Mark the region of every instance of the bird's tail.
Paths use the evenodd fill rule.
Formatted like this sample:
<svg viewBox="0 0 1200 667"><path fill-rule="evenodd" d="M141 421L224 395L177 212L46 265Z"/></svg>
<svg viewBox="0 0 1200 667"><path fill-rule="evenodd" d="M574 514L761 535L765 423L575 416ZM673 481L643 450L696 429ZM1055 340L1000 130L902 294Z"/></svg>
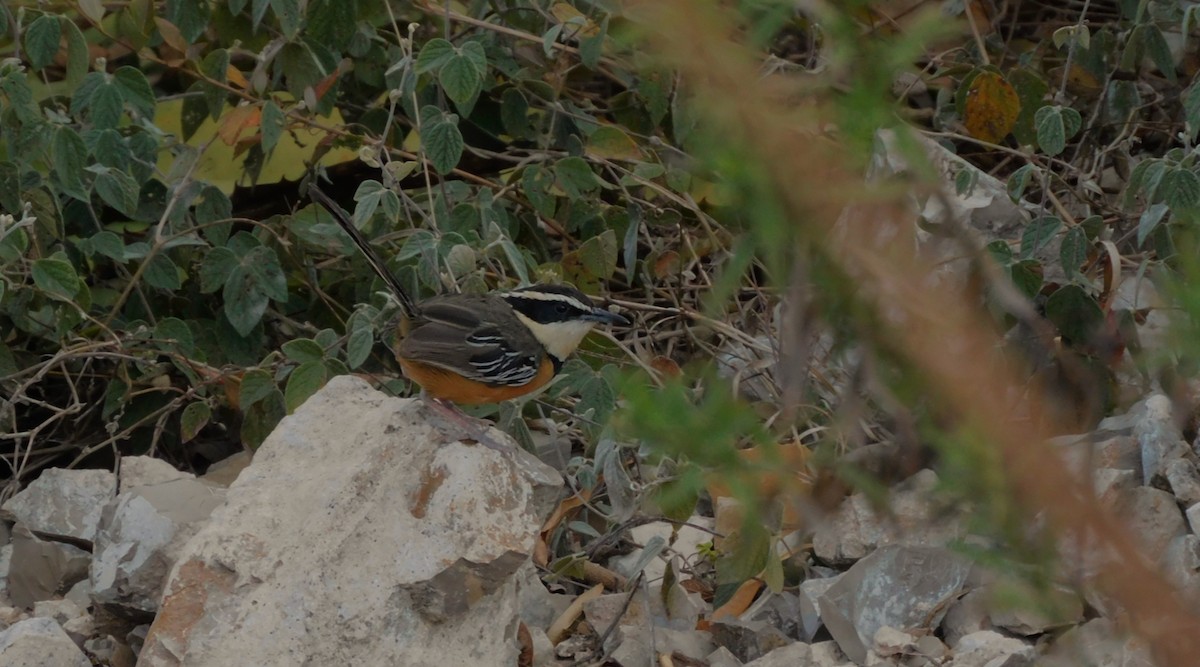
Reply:
<svg viewBox="0 0 1200 667"><path fill-rule="evenodd" d="M353 223L349 215L334 201L318 187L314 180L309 186L309 197L326 209L350 237L377 273L397 299L406 317L411 320L417 316L416 304L394 275L386 266L383 260Z"/></svg>

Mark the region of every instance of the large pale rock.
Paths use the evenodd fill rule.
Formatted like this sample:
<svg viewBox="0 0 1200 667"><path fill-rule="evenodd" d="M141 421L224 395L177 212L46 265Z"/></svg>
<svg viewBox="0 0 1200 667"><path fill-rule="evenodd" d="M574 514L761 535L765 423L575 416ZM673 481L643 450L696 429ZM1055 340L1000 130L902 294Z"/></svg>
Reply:
<svg viewBox="0 0 1200 667"><path fill-rule="evenodd" d="M138 663L144 667L185 664L191 667L237 665L515 665L518 619L517 572L535 543L540 523L558 496L561 476L520 450L500 451L459 441L431 425L436 418L422 401L385 397L358 378L336 377L292 415L283 420L230 487L226 501L184 548L175 565ZM511 442L494 429L489 437Z"/></svg>
<svg viewBox="0 0 1200 667"><path fill-rule="evenodd" d="M52 618L33 618L18 622L0 633L0 666L9 667L90 667L91 662Z"/></svg>
<svg viewBox="0 0 1200 667"><path fill-rule="evenodd" d="M970 564L965 559L942 548L889 545L877 550L851 567L819 600L821 618L844 653L856 663L864 663L877 631L886 625L901 630L932 629L938 625L950 601L957 596L970 570Z"/></svg>
<svg viewBox="0 0 1200 667"><path fill-rule="evenodd" d="M90 543L94 538L104 506L115 493L117 479L111 472L104 470L76 470L52 468L46 470L25 489L4 503L0 510L0 516L9 520L23 523L32 531L51 538L71 538Z"/></svg>
<svg viewBox="0 0 1200 667"><path fill-rule="evenodd" d="M1187 523L1173 496L1165 491L1149 487L1136 487L1127 491L1119 496L1116 505L1117 512L1126 522L1132 534L1138 541L1144 554L1152 558L1161 557L1170 543L1187 532Z"/></svg>
<svg viewBox="0 0 1200 667"><path fill-rule="evenodd" d="M88 552L69 544L44 540L33 534L22 524L17 524L14 528L11 560L8 573L8 593L14 604L21 607L30 608L38 601L45 600L65 591L79 581L87 578L91 556Z"/></svg>
<svg viewBox="0 0 1200 667"><path fill-rule="evenodd" d="M203 522L224 500L226 489L209 485L189 477L178 476L173 480L146 486L136 486L120 494L104 511L101 529L96 538L94 559L90 575L92 598L112 611L126 616L144 614L147 620L158 608L159 599L168 574L185 542L198 531Z"/></svg>

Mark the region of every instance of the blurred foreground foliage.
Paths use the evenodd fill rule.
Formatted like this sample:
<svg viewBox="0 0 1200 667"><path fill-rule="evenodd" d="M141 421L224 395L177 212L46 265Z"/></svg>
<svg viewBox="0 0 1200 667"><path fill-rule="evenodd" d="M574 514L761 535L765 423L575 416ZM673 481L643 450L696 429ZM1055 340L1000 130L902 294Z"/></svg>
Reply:
<svg viewBox="0 0 1200 667"><path fill-rule="evenodd" d="M743 521L713 553L723 597L756 576L776 588L803 575L782 567L773 544L802 520L788 504L797 495L832 504L853 486L881 498L883 483L926 459L895 460L894 470L864 470L843 461L845 452L885 440L943 455L949 494L981 504L996 537L1014 544L1020 515L988 441L939 414L919 369L898 350L822 243L822 231L784 206L777 165L761 163L727 121L738 100L695 98L669 61L653 56L656 34L638 21L638 3L541 0L387 3L382 0L190 0L58 3L17 0L0 7L0 425L9 494L49 465L109 465L117 454L152 453L194 470L263 439L277 422L337 373L366 373L398 393L408 390L388 352L391 307L369 269L331 220L298 195L301 179L320 178L344 202L415 294L483 290L561 279L618 302L639 320L632 333L596 337L541 399L498 408L501 422L527 445L556 439L567 443L565 473L585 502L547 538L562 574L648 510L684 521L702 504L736 497ZM1200 204L1200 86L1194 85L1196 8L1181 2L1095 2L1086 13L1034 3L852 2L802 12L792 2L724 2L738 42L760 63L763 79L781 81L800 117L808 100L833 107L837 121L818 140L836 144L863 173L880 152L880 130L895 129L926 190L940 178L914 147L918 134L966 160L950 189L968 198L989 174L1032 215L1011 237L993 240L975 267L992 267L1029 305L1097 388L1086 422L1120 402L1116 363L1131 358L1142 377L1188 373L1198 355L1195 226ZM1132 332L1145 307L1117 304L1121 273L1153 276L1184 310L1179 346L1143 351ZM895 192L840 184L793 182L844 203ZM980 294L997 332L1030 323L985 288ZM789 334L780 295L793 296L813 328Z"/></svg>

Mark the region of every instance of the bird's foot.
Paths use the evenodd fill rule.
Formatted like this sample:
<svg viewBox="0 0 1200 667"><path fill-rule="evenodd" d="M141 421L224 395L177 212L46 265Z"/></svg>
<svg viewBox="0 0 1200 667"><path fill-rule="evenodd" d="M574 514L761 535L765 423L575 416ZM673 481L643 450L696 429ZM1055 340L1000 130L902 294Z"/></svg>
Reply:
<svg viewBox="0 0 1200 667"><path fill-rule="evenodd" d="M472 440L489 448L503 452L510 452L514 449L512 445L498 442L487 433L492 426L483 420L470 416L463 412L453 403L421 394L424 401L440 419L443 426L455 429L449 436ZM443 433L449 429L442 428Z"/></svg>

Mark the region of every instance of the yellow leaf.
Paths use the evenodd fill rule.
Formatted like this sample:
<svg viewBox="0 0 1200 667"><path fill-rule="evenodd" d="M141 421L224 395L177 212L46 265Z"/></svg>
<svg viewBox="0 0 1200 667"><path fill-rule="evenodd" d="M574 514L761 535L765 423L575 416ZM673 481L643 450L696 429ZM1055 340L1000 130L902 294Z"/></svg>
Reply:
<svg viewBox="0 0 1200 667"><path fill-rule="evenodd" d="M239 124L235 115L248 113L226 106L219 123L207 117L186 144L194 148L203 150L196 168L196 177L212 184L227 194L232 193L237 185L249 186L250 182L245 167L246 154L242 146L233 146L226 143L224 138L234 129L246 129ZM296 127L282 134L276 147L263 166L258 178L258 184L276 183L284 180L297 181L303 176L329 134L322 130L300 127ZM155 124L166 132L182 137L182 100L177 98L158 102L156 107ZM355 150L342 146L335 146L320 154L319 165L326 166L357 160L358 156ZM316 118L316 122L324 126L341 127L346 123L336 108L330 115ZM157 167L164 173L169 173L176 158L170 151L161 151ZM290 101L287 95L277 94L274 99L282 105ZM218 142L213 140L223 128L225 133ZM243 135L236 135L242 142L247 138ZM229 114L235 114L234 120L226 119Z"/></svg>
<svg viewBox="0 0 1200 667"><path fill-rule="evenodd" d="M167 44L180 53L186 53L188 45L178 28L172 22L160 17L155 17L154 21L163 39Z"/></svg>
<svg viewBox="0 0 1200 667"><path fill-rule="evenodd" d="M620 160L641 160L642 155L636 143L630 137L617 127L609 125L602 125L594 131L588 139L587 155L594 158Z"/></svg>
<svg viewBox="0 0 1200 667"><path fill-rule="evenodd" d="M967 95L964 120L967 131L974 137L992 143L998 143L1012 130L1021 108L1020 99L1016 92L1002 75L992 72L982 72L972 80Z"/></svg>
<svg viewBox="0 0 1200 667"><path fill-rule="evenodd" d="M551 13L562 23L571 23L572 26L577 26L578 32L577 37L595 37L599 32L599 27L573 6L565 2L556 2L551 9ZM567 34L570 32L563 31Z"/></svg>

